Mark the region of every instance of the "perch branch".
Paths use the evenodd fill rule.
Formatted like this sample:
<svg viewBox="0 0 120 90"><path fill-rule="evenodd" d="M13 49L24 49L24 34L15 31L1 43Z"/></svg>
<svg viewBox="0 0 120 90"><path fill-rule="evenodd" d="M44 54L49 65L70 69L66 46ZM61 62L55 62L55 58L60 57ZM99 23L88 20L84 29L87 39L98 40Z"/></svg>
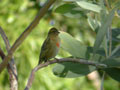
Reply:
<svg viewBox="0 0 120 90"><path fill-rule="evenodd" d="M13 56L7 67L9 75L10 81L10 90L18 90L18 85L17 74L17 70L16 65L14 61L14 60ZM8 52L10 48L10 44L8 39L3 29L0 27L0 33L3 39L6 46L7 52ZM2 60L4 60L5 56L5 55L1 48L0 47L0 51L2 52L1 56L2 54L1 58L2 56Z"/></svg>
<svg viewBox="0 0 120 90"><path fill-rule="evenodd" d="M94 62L86 60L80 59L67 58L63 58L61 59L57 59L50 61L45 62L47 63L41 64L37 66L33 69L32 70L30 75L25 89L23 90L29 90L31 86L34 79L35 73L36 72L40 69L52 64L56 63L69 62L79 63L83 64L90 65L100 68L101 67L107 67L107 65L103 64L101 64Z"/></svg>
<svg viewBox="0 0 120 90"><path fill-rule="evenodd" d="M48 10L49 8L56 0L48 0L38 13L35 18L32 22L25 30L15 42L9 51L8 54L4 59L4 60L0 65L0 74L2 72L4 68L5 68L12 57L12 56L15 51L27 37L30 33L37 25L41 19L45 14Z"/></svg>

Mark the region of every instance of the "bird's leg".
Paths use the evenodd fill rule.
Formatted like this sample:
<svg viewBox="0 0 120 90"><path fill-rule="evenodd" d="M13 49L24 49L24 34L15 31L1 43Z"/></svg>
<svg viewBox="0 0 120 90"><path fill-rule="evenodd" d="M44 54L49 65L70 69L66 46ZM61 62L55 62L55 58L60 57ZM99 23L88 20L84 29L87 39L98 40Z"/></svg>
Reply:
<svg viewBox="0 0 120 90"><path fill-rule="evenodd" d="M49 60L45 58L44 57L44 62L47 62Z"/></svg>

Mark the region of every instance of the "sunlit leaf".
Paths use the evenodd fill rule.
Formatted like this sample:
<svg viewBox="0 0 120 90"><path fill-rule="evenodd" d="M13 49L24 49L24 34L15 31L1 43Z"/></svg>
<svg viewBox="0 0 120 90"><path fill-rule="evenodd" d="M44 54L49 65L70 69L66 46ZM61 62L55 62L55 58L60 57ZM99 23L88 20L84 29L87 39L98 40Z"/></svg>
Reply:
<svg viewBox="0 0 120 90"><path fill-rule="evenodd" d="M88 19L87 19L89 24L93 31L95 31L99 26L99 22L94 19L89 15L88 14Z"/></svg>
<svg viewBox="0 0 120 90"><path fill-rule="evenodd" d="M63 43L61 45L63 49L67 51L72 55L75 57L84 58L87 56L87 51L88 47L84 45L79 41L75 39L71 36L68 34L64 32L61 32L60 37L62 41L61 43Z"/></svg>
<svg viewBox="0 0 120 90"><path fill-rule="evenodd" d="M90 3L85 1L76 1L77 4L82 8L93 11L99 13L101 9L101 7L95 4Z"/></svg>
<svg viewBox="0 0 120 90"><path fill-rule="evenodd" d="M60 34L61 42L61 47L68 52L74 57L81 58L89 59L92 58L93 51L93 47L91 47L84 45L79 41L72 37L72 36L65 32L61 32ZM100 48L100 50L99 48L96 52L97 56L95 58L96 62L97 61L100 59L98 58L105 59L105 54L104 50Z"/></svg>

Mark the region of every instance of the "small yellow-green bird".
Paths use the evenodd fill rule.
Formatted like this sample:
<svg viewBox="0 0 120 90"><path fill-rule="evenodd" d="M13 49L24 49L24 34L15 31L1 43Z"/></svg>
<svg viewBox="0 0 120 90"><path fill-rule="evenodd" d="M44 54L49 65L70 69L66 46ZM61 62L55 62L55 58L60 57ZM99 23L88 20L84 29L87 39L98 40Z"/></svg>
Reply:
<svg viewBox="0 0 120 90"><path fill-rule="evenodd" d="M50 29L48 33L48 35L41 48L40 56L39 57L39 61L38 65L42 63L43 62L45 62L52 58L54 58L57 54L59 50L60 46L60 42L59 33L60 33L57 29L53 27L53 28Z"/></svg>

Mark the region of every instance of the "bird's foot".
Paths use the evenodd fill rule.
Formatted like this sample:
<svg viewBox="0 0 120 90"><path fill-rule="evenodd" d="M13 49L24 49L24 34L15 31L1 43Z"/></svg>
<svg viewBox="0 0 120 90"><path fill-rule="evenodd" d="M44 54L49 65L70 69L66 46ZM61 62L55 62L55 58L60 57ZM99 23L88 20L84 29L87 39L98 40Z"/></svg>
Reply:
<svg viewBox="0 0 120 90"><path fill-rule="evenodd" d="M57 60L59 63L59 59L55 58L53 59Z"/></svg>

